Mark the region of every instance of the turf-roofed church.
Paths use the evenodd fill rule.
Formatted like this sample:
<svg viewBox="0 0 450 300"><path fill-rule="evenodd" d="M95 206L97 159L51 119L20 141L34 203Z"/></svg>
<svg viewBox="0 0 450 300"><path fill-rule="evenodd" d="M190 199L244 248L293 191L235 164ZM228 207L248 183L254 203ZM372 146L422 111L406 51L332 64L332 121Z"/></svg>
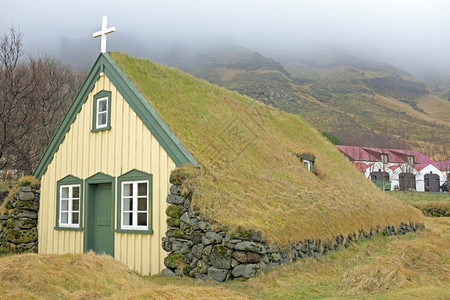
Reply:
<svg viewBox="0 0 450 300"><path fill-rule="evenodd" d="M230 249L239 250L230 240L232 230L249 230L258 233L258 243L283 248L305 240L319 242L312 245L322 251L326 242L333 241L338 237L341 244L347 235L368 232L380 227L423 222L419 211L387 196L355 169L335 147L299 116L285 113L249 98L204 82L177 70L157 65L148 60L134 58L125 54L102 51L34 173L41 180L41 196L38 227L40 253L59 254L92 251L109 254L140 274L158 274L164 267L164 261L168 254L162 247L174 252L177 259L183 256L187 274L225 274L221 281L233 271L233 276L240 276ZM181 213L186 207L166 203L172 190L170 180L178 177L175 200L188 197L190 206L195 213ZM253 261L272 263L265 254L270 248L260 247L252 256ZM217 262L202 259L202 248L212 256L220 250ZM284 261L289 261L301 254L293 249ZM220 225L211 227L198 223L200 219ZM242 242L242 249L251 246L253 242ZM200 236L201 228L212 231ZM247 265L239 263L244 270Z"/></svg>
<svg viewBox="0 0 450 300"><path fill-rule="evenodd" d="M157 274L161 270L166 253L161 248L161 239L165 232L166 224L165 212L170 172L178 166L197 163L147 101L125 75L105 50L102 39L102 51L34 173L41 181L42 199L39 216L39 252L60 254L67 253L82 253L90 250L111 255L141 274Z"/></svg>

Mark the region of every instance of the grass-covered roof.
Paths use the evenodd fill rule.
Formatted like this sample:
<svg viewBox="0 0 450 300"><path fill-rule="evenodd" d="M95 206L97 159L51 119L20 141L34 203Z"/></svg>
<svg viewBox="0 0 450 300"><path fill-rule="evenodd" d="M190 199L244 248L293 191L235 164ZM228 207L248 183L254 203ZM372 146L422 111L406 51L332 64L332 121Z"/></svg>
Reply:
<svg viewBox="0 0 450 300"><path fill-rule="evenodd" d="M185 184L193 193L192 205L204 216L232 228L241 227L260 231L268 241L283 244L308 238L332 238L337 235L355 232L361 229L367 230L378 225L397 225L401 222L422 221L422 216L419 211L387 195L368 180L322 135L299 116L283 112L231 91L210 84L175 69L157 65L149 60L135 58L119 53L109 53L113 59L150 103L202 167L198 170L184 166L180 172L195 173ZM316 156L314 172L308 171L296 154L308 153Z"/></svg>

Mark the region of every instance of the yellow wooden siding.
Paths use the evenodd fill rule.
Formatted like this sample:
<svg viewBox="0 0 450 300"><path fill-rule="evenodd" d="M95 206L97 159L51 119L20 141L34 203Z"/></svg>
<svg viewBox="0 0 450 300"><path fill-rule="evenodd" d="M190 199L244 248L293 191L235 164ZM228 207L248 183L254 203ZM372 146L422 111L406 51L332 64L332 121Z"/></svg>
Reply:
<svg viewBox="0 0 450 300"><path fill-rule="evenodd" d="M114 176L117 184L117 177L135 168L139 170L153 174L153 191L152 200L153 234L135 234L115 233L114 240L114 250L115 258L125 264L131 269L143 275L159 273L164 266L163 261L167 254L161 247L161 239L164 235L167 227L165 220L166 200L169 189L169 174L175 168L175 164L172 160L106 76L102 74L74 122L71 126L48 168L41 179L41 198L39 222L39 252L48 254L83 253L83 232L54 230L56 215L56 197L57 181L70 174L80 178L85 179L99 172ZM111 129L97 132L91 133L93 106L93 96L101 90L111 90ZM117 222L116 212L117 202L114 207L115 215L115 229Z"/></svg>

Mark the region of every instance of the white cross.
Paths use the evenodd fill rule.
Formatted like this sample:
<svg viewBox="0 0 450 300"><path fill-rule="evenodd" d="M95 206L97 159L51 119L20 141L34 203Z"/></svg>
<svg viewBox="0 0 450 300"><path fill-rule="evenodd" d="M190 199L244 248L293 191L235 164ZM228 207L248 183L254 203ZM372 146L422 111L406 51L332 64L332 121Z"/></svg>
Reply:
<svg viewBox="0 0 450 300"><path fill-rule="evenodd" d="M102 28L100 31L93 33L93 38L100 37L101 35L101 53L105 53L106 51L106 34L108 34L114 32L115 32L115 27L107 28L107 16L103 16L102 19Z"/></svg>

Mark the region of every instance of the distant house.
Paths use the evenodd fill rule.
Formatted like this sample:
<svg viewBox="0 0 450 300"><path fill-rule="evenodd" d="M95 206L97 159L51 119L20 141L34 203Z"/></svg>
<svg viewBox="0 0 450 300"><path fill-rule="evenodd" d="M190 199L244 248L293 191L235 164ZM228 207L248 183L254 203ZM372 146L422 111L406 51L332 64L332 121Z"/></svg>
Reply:
<svg viewBox="0 0 450 300"><path fill-rule="evenodd" d="M440 164L420 153L413 150L388 149L352 146L336 146L345 156L350 161L368 178L373 181L376 185L385 190L413 190L429 192L439 192L439 188L442 183L446 181L446 175L442 172Z"/></svg>
<svg viewBox="0 0 450 300"><path fill-rule="evenodd" d="M447 180L449 180L450 178L450 160L447 160L443 161L439 161L434 163L433 165L437 168L446 176Z"/></svg>

